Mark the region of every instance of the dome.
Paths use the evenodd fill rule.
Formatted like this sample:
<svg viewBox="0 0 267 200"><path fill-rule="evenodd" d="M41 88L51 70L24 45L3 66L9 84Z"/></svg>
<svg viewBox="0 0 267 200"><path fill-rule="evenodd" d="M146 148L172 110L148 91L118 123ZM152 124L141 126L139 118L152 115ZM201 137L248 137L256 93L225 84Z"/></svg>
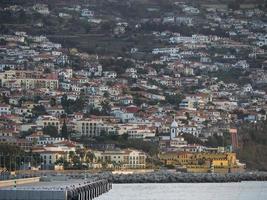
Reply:
<svg viewBox="0 0 267 200"><path fill-rule="evenodd" d="M176 119L174 119L171 125L171 128L177 128L178 127L178 123L174 120Z"/></svg>

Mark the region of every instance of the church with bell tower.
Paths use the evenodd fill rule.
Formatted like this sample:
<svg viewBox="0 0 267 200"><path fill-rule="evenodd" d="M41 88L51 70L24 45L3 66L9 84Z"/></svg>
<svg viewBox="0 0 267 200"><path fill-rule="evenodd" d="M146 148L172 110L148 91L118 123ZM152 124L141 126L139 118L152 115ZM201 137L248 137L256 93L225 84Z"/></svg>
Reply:
<svg viewBox="0 0 267 200"><path fill-rule="evenodd" d="M178 136L178 124L175 119L175 117L173 117L173 123L172 121L171 125L170 129L171 127L170 132L170 140L172 140Z"/></svg>
<svg viewBox="0 0 267 200"><path fill-rule="evenodd" d="M175 117L174 115L173 120L170 126L170 132L168 136L163 136L161 137L159 142L161 150L162 149L174 149L181 148L187 145L187 141L185 141L183 137L181 135L179 131L179 125L177 121L176 122Z"/></svg>

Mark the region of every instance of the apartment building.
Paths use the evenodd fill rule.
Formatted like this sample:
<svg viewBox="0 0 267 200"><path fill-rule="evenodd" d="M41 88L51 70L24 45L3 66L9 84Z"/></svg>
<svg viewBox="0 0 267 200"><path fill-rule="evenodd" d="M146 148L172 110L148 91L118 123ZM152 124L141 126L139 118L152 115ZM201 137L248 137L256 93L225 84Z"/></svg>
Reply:
<svg viewBox="0 0 267 200"><path fill-rule="evenodd" d="M79 120L78 120L74 122L75 126L75 130L82 135L84 135L90 137L100 136L101 132L105 132L108 131L108 127L104 125L102 119L96 119L87 118Z"/></svg>
<svg viewBox="0 0 267 200"><path fill-rule="evenodd" d="M23 71L9 70L11 71L7 71L0 73L0 84L2 87L15 88L31 89L44 88L52 90L56 90L58 87L58 76L55 74L43 74L43 72L35 71Z"/></svg>

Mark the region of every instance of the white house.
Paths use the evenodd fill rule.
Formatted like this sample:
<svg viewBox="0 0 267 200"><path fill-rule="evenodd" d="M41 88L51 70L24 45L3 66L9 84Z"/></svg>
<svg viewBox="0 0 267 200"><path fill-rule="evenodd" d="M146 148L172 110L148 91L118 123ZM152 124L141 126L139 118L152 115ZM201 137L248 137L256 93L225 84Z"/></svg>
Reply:
<svg viewBox="0 0 267 200"><path fill-rule="evenodd" d="M4 104L0 104L0 115L7 115L11 114L10 105Z"/></svg>

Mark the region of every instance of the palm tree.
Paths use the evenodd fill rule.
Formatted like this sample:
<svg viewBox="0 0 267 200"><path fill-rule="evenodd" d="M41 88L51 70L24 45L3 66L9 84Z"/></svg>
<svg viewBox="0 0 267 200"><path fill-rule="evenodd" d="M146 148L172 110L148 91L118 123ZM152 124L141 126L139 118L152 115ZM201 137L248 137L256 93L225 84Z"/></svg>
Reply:
<svg viewBox="0 0 267 200"><path fill-rule="evenodd" d="M75 157L75 152L74 151L70 151L69 153L69 157L68 155L70 161L73 161L74 155Z"/></svg>
<svg viewBox="0 0 267 200"><path fill-rule="evenodd" d="M93 162L94 162L94 161L96 158L95 154L93 152L89 151L88 153L87 151L86 158L89 160L87 161Z"/></svg>

